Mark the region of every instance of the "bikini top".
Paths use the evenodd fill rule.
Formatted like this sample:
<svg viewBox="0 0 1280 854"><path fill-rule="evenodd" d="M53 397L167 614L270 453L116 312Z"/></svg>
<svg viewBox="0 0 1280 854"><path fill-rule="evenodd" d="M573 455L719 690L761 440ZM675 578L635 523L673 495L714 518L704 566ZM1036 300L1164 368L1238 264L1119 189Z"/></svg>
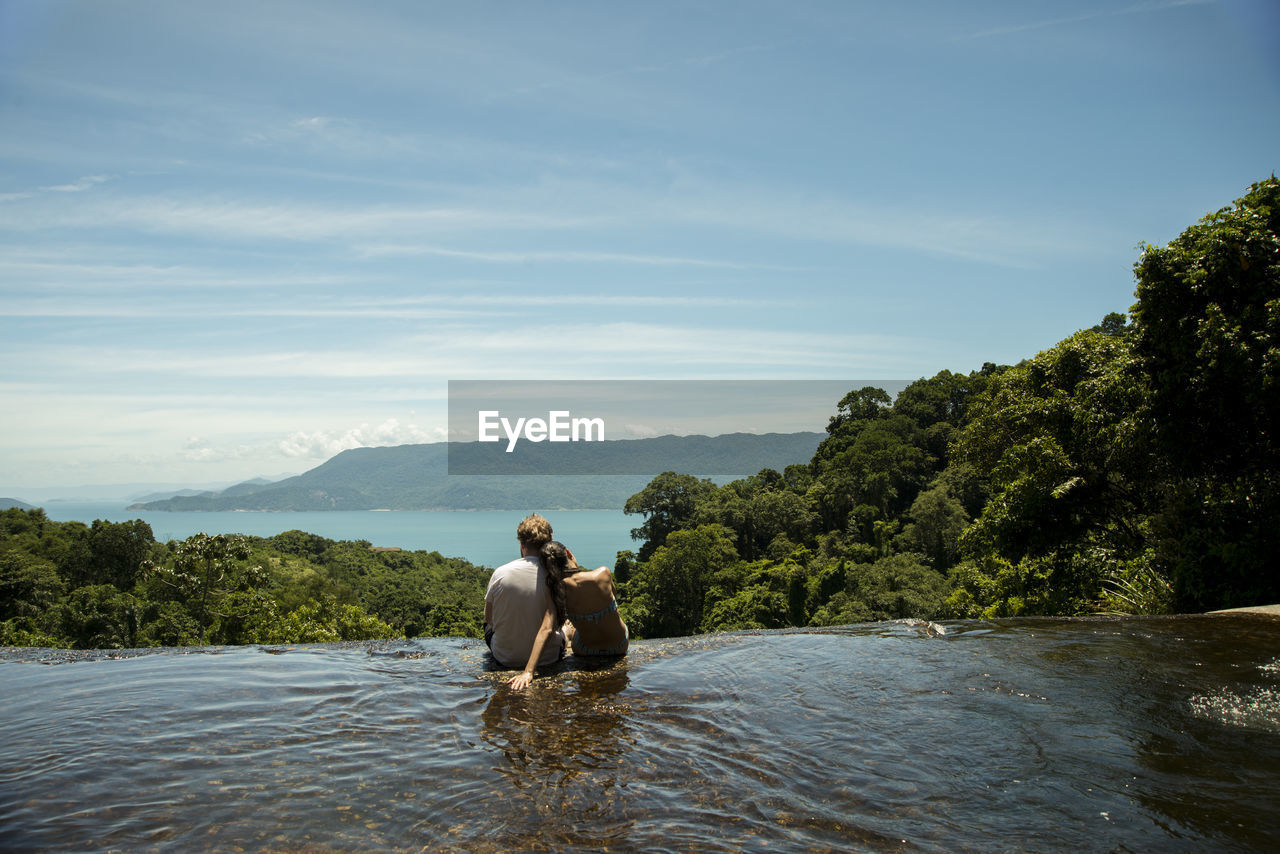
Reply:
<svg viewBox="0 0 1280 854"><path fill-rule="evenodd" d="M593 613L587 614L579 614L567 613L566 617L576 624L581 621L598 624L602 618L618 609L618 603L614 597L605 608Z"/></svg>

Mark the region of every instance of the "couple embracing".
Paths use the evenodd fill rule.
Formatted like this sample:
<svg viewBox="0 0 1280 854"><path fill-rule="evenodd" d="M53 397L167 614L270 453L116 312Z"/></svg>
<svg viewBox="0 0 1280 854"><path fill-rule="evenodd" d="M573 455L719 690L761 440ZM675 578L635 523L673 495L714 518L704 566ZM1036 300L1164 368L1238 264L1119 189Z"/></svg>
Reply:
<svg viewBox="0 0 1280 854"><path fill-rule="evenodd" d="M628 629L618 613L612 576L607 566L590 571L580 568L571 551L553 539L550 522L535 513L522 520L516 529L522 557L497 568L492 575L486 592L484 617L486 642L497 663L513 669L523 665L523 671L507 682L515 691L529 686L537 667L553 663L564 656L567 649L580 656L624 656L628 646Z"/></svg>

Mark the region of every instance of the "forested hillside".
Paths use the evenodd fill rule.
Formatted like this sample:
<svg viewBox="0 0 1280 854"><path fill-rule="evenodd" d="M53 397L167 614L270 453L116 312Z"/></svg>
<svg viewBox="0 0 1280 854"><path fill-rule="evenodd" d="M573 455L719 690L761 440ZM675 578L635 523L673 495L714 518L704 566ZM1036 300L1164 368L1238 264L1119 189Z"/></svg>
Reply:
<svg viewBox="0 0 1280 854"><path fill-rule="evenodd" d="M483 594L489 571L435 552L373 550L368 542L334 541L296 530L268 538L197 534L183 541L156 543L146 522L51 522L41 510L0 510L0 645L31 645L88 649L216 644L316 642L427 635L479 636Z"/></svg>
<svg viewBox="0 0 1280 854"><path fill-rule="evenodd" d="M1128 315L1116 313L1016 366L987 365L966 375L945 371L910 385L894 400L877 388L854 390L842 400L812 461L720 486L668 471L628 501L626 511L642 516L640 553L621 556L616 574L625 581L625 612L636 635L661 636L712 630L834 624L879 619L1195 611L1280 602L1280 180L1256 183L1235 205L1207 216L1167 246L1145 246L1135 267L1137 301Z"/></svg>

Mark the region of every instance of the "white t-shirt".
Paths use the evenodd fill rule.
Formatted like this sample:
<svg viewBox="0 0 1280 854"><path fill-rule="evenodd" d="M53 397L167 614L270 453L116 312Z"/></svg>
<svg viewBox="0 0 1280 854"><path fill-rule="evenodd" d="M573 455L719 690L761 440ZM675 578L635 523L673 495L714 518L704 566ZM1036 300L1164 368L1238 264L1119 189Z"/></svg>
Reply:
<svg viewBox="0 0 1280 854"><path fill-rule="evenodd" d="M522 557L496 568L489 581L485 599L491 606L491 625L494 632L489 646L497 662L507 667L522 669L527 664L537 632L541 626L549 594L544 573L539 559L535 557ZM558 627L544 645L538 666L552 663L560 658L564 645L564 637Z"/></svg>

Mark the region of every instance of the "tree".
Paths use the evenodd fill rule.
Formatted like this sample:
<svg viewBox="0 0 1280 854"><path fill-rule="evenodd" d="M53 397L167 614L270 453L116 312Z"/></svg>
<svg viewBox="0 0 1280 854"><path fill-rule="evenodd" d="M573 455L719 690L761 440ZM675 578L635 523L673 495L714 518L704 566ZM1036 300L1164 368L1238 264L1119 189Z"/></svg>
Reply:
<svg viewBox="0 0 1280 854"><path fill-rule="evenodd" d="M1274 177L1256 184L1235 205L1206 216L1165 247L1146 246L1135 268L1137 302L1132 309L1136 328L1135 353L1143 370L1152 380L1151 413L1156 422L1155 438L1180 474L1226 479L1280 469L1280 181Z"/></svg>
<svg viewBox="0 0 1280 854"><path fill-rule="evenodd" d="M78 649L116 649L137 646L134 640L137 626L137 602L134 597L109 584L80 587L68 596L63 618L63 633Z"/></svg>
<svg viewBox="0 0 1280 854"><path fill-rule="evenodd" d="M732 631L781 628L792 624L788 620L789 609L786 595L764 584L755 584L743 588L728 596L718 599L707 609L703 625L703 631Z"/></svg>
<svg viewBox="0 0 1280 854"><path fill-rule="evenodd" d="M666 637L696 633L702 625L707 593L715 574L738 559L730 532L721 525L701 525L694 529L673 531L647 562L640 564L627 588L634 600L628 612L629 619L635 617L637 634L649 637Z"/></svg>
<svg viewBox="0 0 1280 854"><path fill-rule="evenodd" d="M1154 523L1157 562L1168 568L1178 608L1188 610L1249 605L1280 600L1280 569L1274 557L1280 552L1280 181L1273 177L1255 184L1235 205L1206 216L1165 247L1146 246L1134 269L1137 278L1134 353L1151 386L1150 412L1155 450L1166 474L1162 508Z"/></svg>
<svg viewBox="0 0 1280 854"><path fill-rule="evenodd" d="M804 495L791 491L777 472L767 469L757 475L732 482L706 495L694 514L693 524L719 523L734 531L736 549L744 560L754 560L763 555L777 537L793 542L809 542L817 518Z"/></svg>
<svg viewBox="0 0 1280 854"><path fill-rule="evenodd" d="M944 572L956 562L959 552L959 539L969 522L969 517L961 503L950 495L945 484L935 482L934 486L919 493L905 517L907 521L896 543L903 551L919 553L925 556L934 570Z"/></svg>
<svg viewBox="0 0 1280 854"><path fill-rule="evenodd" d="M983 567L1015 567L1003 575L1018 582L998 588L1026 603L1038 603L1032 613L1057 613L1084 610L1099 591L1102 579L1144 548L1149 490L1143 488L1148 473L1147 425L1141 414L1145 403L1145 385L1133 364L1128 337L1081 331L1034 358L1000 374L974 403L972 419L956 436L954 459L990 474L991 498L961 538L962 550L980 573Z"/></svg>
<svg viewBox="0 0 1280 854"><path fill-rule="evenodd" d="M399 635L392 627L366 613L357 606L327 600L319 602L312 601L302 605L285 615L262 621L254 630L257 643L314 643L391 638Z"/></svg>
<svg viewBox="0 0 1280 854"><path fill-rule="evenodd" d="M111 584L121 591L132 590L155 541L150 524L140 520L115 523L96 519L89 530L88 541L90 556L91 583Z"/></svg>
<svg viewBox="0 0 1280 854"><path fill-rule="evenodd" d="M64 585L52 563L22 552L7 551L0 554L0 622L12 619L36 620L49 611L61 598L64 592Z"/></svg>
<svg viewBox="0 0 1280 854"><path fill-rule="evenodd" d="M1114 337L1118 337L1130 331L1128 315L1121 313L1113 312L1107 314L1099 324L1089 330Z"/></svg>
<svg viewBox="0 0 1280 854"><path fill-rule="evenodd" d="M142 607L142 616L136 640L137 646L154 646L175 647L196 645L200 643L201 627L181 603L176 601L149 601Z"/></svg>
<svg viewBox="0 0 1280 854"><path fill-rule="evenodd" d="M815 480L808 492L823 525L829 530L840 530L853 523L862 542L875 542L875 522L895 519L914 500L915 494L931 473L933 460L923 446L925 436L914 420L906 416L887 414L879 417L847 423L820 445L813 462Z"/></svg>
<svg viewBox="0 0 1280 854"><path fill-rule="evenodd" d="M274 536L269 541L272 547L287 554L305 557L316 557L335 544L335 542L315 534L293 529Z"/></svg>
<svg viewBox="0 0 1280 854"><path fill-rule="evenodd" d="M873 420L888 414L892 401L891 396L881 388L867 386L860 389L848 392L837 404L837 414L829 418L829 422L826 429L829 435L835 435L862 422Z"/></svg>
<svg viewBox="0 0 1280 854"><path fill-rule="evenodd" d="M780 558L751 562L735 561L714 572L704 599L703 619L700 628L702 632L754 629L766 629L806 625L810 573L807 565L812 556L807 549L799 548Z"/></svg>
<svg viewBox="0 0 1280 854"><path fill-rule="evenodd" d="M262 567L245 563L252 551L243 537L221 534L212 536L201 533L187 538L173 548L168 565L158 565L148 561L144 567L146 572L178 595L200 627L200 643L210 642L210 628L218 625L222 630L218 639L224 642L236 642L243 623L257 612L269 607L270 601L264 590L269 579Z"/></svg>
<svg viewBox="0 0 1280 854"><path fill-rule="evenodd" d="M923 565L917 555L900 554L882 558L872 564L856 564L842 568L835 578L843 578L844 584L815 613L811 622L815 625L836 625L873 620L903 619L908 617L933 618L942 608L948 587L945 577Z"/></svg>
<svg viewBox="0 0 1280 854"><path fill-rule="evenodd" d="M640 492L630 497L624 507L624 513L644 515L645 522L631 532L633 539L643 540L638 556L641 561L648 559L665 541L669 534L693 522L700 504L716 491L713 481L668 471L658 475Z"/></svg>

